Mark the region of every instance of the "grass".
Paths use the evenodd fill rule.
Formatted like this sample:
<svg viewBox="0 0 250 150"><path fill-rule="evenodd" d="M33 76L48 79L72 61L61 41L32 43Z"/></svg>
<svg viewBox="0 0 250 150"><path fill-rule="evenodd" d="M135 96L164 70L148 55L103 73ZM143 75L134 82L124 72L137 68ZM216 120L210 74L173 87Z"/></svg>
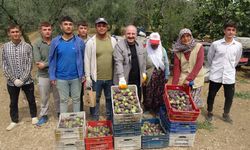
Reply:
<svg viewBox="0 0 250 150"><path fill-rule="evenodd" d="M244 92L235 92L235 93L234 97L242 99L250 100L250 91L246 91Z"/></svg>
<svg viewBox="0 0 250 150"><path fill-rule="evenodd" d="M213 130L217 128L215 127L213 127L215 126L211 123L207 121L199 122L198 120L197 125L198 129L204 129L209 131L213 131Z"/></svg>

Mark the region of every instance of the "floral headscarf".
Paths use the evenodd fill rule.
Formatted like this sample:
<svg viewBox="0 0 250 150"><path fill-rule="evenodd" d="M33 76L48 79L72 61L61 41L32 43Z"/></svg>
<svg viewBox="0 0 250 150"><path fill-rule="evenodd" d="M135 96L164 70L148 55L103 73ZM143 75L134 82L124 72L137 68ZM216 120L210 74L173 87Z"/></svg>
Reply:
<svg viewBox="0 0 250 150"><path fill-rule="evenodd" d="M194 39L190 30L191 29L183 28L185 29L181 29L179 34L177 42L174 44L174 49L173 51L177 52L181 52L185 53L191 51L194 46L195 48L196 43ZM185 34L187 34L185 33L190 34L191 38L191 42L187 45L182 44L181 41L181 37Z"/></svg>

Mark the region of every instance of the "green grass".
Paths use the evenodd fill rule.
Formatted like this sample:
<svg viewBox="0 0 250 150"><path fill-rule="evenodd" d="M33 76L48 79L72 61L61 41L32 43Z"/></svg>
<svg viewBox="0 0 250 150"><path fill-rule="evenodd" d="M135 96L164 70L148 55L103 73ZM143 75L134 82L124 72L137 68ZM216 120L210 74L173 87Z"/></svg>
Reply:
<svg viewBox="0 0 250 150"><path fill-rule="evenodd" d="M246 91L244 92L235 92L235 93L234 97L242 99L250 100L250 91Z"/></svg>
<svg viewBox="0 0 250 150"><path fill-rule="evenodd" d="M245 84L249 84L249 81L248 81L244 79L241 79L237 81L240 83Z"/></svg>
<svg viewBox="0 0 250 150"><path fill-rule="evenodd" d="M215 127L213 127L215 126L211 123L207 121L199 122L198 120L197 125L198 129L202 129L210 131L215 131L213 130L217 128Z"/></svg>

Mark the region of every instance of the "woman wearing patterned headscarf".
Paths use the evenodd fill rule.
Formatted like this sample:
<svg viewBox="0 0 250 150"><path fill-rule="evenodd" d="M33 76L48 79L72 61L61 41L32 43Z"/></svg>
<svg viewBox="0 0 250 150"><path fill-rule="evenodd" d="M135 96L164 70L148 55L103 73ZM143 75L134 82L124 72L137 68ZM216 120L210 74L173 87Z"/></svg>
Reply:
<svg viewBox="0 0 250 150"><path fill-rule="evenodd" d="M204 74L203 70L204 54L204 48L201 43L196 43L194 39L190 30L186 28L180 30L179 36L177 41L174 46L174 62L173 79L172 84L174 84L192 86L192 91L191 91L193 98L194 101L199 108L203 107L203 103L200 97L201 95L201 89L204 84Z"/></svg>
<svg viewBox="0 0 250 150"><path fill-rule="evenodd" d="M150 34L149 39L148 39L146 44L147 54L146 69L147 75L147 80L143 89L143 101L144 111L152 111L157 113L158 112L160 107L163 103L163 102L164 84L168 82L169 70L169 64L167 54L161 43L161 41L159 33L155 32L154 32Z"/></svg>

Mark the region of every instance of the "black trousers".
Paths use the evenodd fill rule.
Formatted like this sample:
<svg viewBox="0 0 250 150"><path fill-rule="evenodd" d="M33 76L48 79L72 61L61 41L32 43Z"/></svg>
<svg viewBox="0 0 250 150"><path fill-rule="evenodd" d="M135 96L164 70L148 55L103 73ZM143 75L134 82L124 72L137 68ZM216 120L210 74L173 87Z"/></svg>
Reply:
<svg viewBox="0 0 250 150"><path fill-rule="evenodd" d="M225 101L224 104L224 113L228 114L230 111L233 100L234 95L235 91L235 84L226 84L218 83L211 81L210 80L209 87L209 91L207 99L207 110L208 112L212 112L213 110L213 106L215 97L217 93L223 84L224 92Z"/></svg>
<svg viewBox="0 0 250 150"><path fill-rule="evenodd" d="M80 111L83 111L84 109L83 97L84 95L84 83L82 83L81 93L80 98Z"/></svg>
<svg viewBox="0 0 250 150"><path fill-rule="evenodd" d="M37 109L34 94L34 85L32 82L31 84L27 84L22 86L22 87L11 86L7 85L7 89L10 96L10 115L12 122L18 123L19 119L18 121L19 116L18 111L18 101L20 90L21 89L23 90L25 94L29 105L30 113L30 114L32 118L37 116Z"/></svg>

